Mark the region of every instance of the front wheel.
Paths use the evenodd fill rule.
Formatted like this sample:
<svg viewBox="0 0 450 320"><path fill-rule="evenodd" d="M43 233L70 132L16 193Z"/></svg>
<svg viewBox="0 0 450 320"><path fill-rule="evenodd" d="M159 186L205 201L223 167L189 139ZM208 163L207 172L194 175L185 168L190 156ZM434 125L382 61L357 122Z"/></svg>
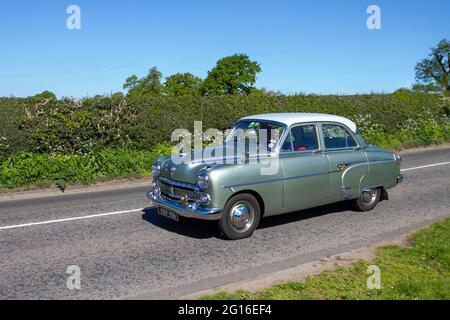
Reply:
<svg viewBox="0 0 450 320"><path fill-rule="evenodd" d="M261 212L259 203L253 195L244 193L243 194L239 194L229 199L224 208L223 215L218 225L223 235L229 239L234 240L245 238L251 236L258 225L260 220Z"/></svg>
<svg viewBox="0 0 450 320"><path fill-rule="evenodd" d="M372 188L368 189L364 189L360 197L360 198L353 200L353 205L357 211L369 211L375 208L375 207L379 201L381 196L381 189L379 188Z"/></svg>

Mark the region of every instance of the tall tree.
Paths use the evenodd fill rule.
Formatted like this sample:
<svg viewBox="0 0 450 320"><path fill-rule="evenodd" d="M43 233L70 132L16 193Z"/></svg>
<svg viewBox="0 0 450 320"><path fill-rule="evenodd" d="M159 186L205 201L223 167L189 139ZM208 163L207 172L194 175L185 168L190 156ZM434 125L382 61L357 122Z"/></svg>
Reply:
<svg viewBox="0 0 450 320"><path fill-rule="evenodd" d="M157 67L152 67L149 71L148 75L144 77L139 79L137 76L133 75L127 78L123 88L128 90L128 96L158 96L162 94L163 90L163 85L161 84L162 74L158 71Z"/></svg>
<svg viewBox="0 0 450 320"><path fill-rule="evenodd" d="M131 75L133 76L128 77L125 82L123 86L123 89L129 90L133 90L135 88L139 85L139 80L137 76L135 75Z"/></svg>
<svg viewBox="0 0 450 320"><path fill-rule="evenodd" d="M418 88L424 88L423 86L437 87L446 92L446 93L450 93L450 42L444 38L438 43L437 47L431 48L431 52L427 58L420 61L415 67L416 73L416 79L419 84Z"/></svg>
<svg viewBox="0 0 450 320"><path fill-rule="evenodd" d="M164 89L165 93L169 96L193 96L200 95L200 88L202 83L202 79L193 75L190 73L177 73L166 78L164 85Z"/></svg>
<svg viewBox="0 0 450 320"><path fill-rule="evenodd" d="M235 54L218 60L216 66L208 72L208 77L204 80L201 91L205 95L237 94L249 94L253 90L257 75L261 70L260 63L251 60L246 54Z"/></svg>

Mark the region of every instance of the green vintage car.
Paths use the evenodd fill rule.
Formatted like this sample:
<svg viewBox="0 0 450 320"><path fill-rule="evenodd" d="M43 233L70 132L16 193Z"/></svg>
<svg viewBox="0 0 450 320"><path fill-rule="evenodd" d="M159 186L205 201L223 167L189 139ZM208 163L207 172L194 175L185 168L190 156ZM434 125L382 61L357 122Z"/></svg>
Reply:
<svg viewBox="0 0 450 320"><path fill-rule="evenodd" d="M402 181L400 170L400 156L365 142L356 125L350 120L336 115L303 113L258 114L240 119L231 130L223 145L211 147L184 154L159 158L152 166L153 188L147 195L160 214L178 221L180 216L206 220L216 220L223 235L230 239L238 239L250 236L258 226L261 218L305 209L336 202L350 200L358 211L372 210L379 201L388 199L387 190ZM256 141L253 147L249 140ZM243 148L235 147L240 144Z"/></svg>

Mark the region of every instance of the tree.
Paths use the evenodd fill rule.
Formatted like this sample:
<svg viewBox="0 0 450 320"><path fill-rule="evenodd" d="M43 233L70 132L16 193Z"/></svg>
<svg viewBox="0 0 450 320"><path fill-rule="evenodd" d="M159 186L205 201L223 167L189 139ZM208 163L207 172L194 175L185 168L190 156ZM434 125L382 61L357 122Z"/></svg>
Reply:
<svg viewBox="0 0 450 320"><path fill-rule="evenodd" d="M256 80L256 76L261 70L259 63L250 60L248 56L244 54L236 54L218 60L216 66L208 72L208 77L204 80L201 91L205 95L237 94L248 94L252 92Z"/></svg>
<svg viewBox="0 0 450 320"><path fill-rule="evenodd" d="M422 60L415 66L416 74L416 79L418 82L418 88L428 88L425 86L430 86L429 88L437 87L441 90L450 93L450 42L444 38L438 44L436 48L432 48L428 58Z"/></svg>
<svg viewBox="0 0 450 320"><path fill-rule="evenodd" d="M31 97L32 99L45 100L57 100L56 95L52 92L46 90Z"/></svg>
<svg viewBox="0 0 450 320"><path fill-rule="evenodd" d="M157 67L152 67L149 71L148 75L144 77L139 79L135 74L127 78L123 88L128 90L128 96L158 96L162 94L163 90L163 85L161 84L162 74L158 71Z"/></svg>
<svg viewBox="0 0 450 320"><path fill-rule="evenodd" d="M412 91L420 93L433 93L431 92L437 93L443 90L439 87L432 83L426 84L421 84L417 83L412 85Z"/></svg>
<svg viewBox="0 0 450 320"><path fill-rule="evenodd" d="M136 75L132 75L126 79L126 81L123 86L123 89L130 90L128 91L135 89L139 84L139 80L137 76Z"/></svg>
<svg viewBox="0 0 450 320"><path fill-rule="evenodd" d="M193 96L200 95L200 88L202 84L202 79L193 75L190 73L178 73L173 75L166 78L164 85L164 89L165 93L169 96Z"/></svg>

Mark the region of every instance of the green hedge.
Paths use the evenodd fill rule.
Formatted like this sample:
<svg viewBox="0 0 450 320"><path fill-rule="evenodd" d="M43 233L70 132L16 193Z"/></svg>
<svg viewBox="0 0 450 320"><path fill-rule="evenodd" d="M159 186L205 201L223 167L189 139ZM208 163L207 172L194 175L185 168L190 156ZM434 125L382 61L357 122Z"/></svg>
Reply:
<svg viewBox="0 0 450 320"><path fill-rule="evenodd" d="M49 100L10 98L0 98L0 189L39 184L55 183L63 189L67 183L80 182L90 182L107 178L149 174L149 166L158 155L170 153L170 135L175 128L186 128L192 131L195 120L203 120L203 130L210 128L225 129L241 117L253 114L273 112L318 112L342 115L355 121L368 141L386 148L423 145L450 140L450 123L449 119L450 99L436 95L418 94L400 90L393 94L379 94L348 96L319 96L307 95L285 96L237 96L168 98L164 97L124 100L121 96L91 98L75 101L71 99Z"/></svg>
<svg viewBox="0 0 450 320"><path fill-rule="evenodd" d="M389 134L405 129L410 130L410 126L427 118L437 122L447 123L449 118L443 117L450 111L450 99L435 95L419 94L398 90L395 94L379 94L348 96L319 96L307 95L285 96L231 96L209 97L181 97L177 98L161 97L131 100L125 100L121 97L105 98L94 98L75 101L70 99L58 100L46 100L7 98L0 98L0 158L23 152L54 154L85 154L103 149L107 147L149 151L159 144L169 141L172 131L176 128L193 129L194 120L202 120L204 130L211 128L225 129L241 117L253 114L273 112L317 112L341 115L354 120L361 128L363 134L370 135L372 131Z"/></svg>

